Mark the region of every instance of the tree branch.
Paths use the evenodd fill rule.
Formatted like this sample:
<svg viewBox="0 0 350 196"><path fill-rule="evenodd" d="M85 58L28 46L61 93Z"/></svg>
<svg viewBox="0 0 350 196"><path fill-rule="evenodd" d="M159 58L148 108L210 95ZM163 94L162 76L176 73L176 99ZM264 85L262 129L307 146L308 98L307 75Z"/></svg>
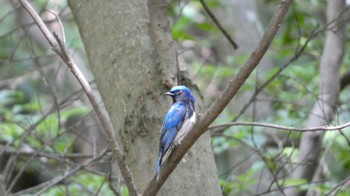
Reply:
<svg viewBox="0 0 350 196"><path fill-rule="evenodd" d="M232 38L222 26L215 16L214 15L210 10L205 1L203 0L199 0L202 6L206 12L213 21L215 24L224 35L229 42L235 50L238 49L238 45L236 43Z"/></svg>
<svg viewBox="0 0 350 196"><path fill-rule="evenodd" d="M264 35L263 36L256 49L252 53L244 65L242 65L238 73L230 81L226 88L203 115L198 119L193 128L183 140L181 145L177 146L169 158L164 164L160 172L159 180L157 181L155 176L151 181L142 195L154 195L157 193L168 177L176 167L179 162L186 153L198 138L206 131L208 126L212 123L223 110L247 79L265 54L277 32L293 0L282 0L271 20Z"/></svg>
<svg viewBox="0 0 350 196"><path fill-rule="evenodd" d="M333 131L342 129L350 126L350 122L345 123L337 126L330 126L324 125L326 126L321 126L306 128L300 128L285 126L277 125L268 123L256 122L229 122L231 123L226 123L218 125L209 126L208 129L209 130L224 128L226 128L232 126L249 126L264 127L268 128L279 129L288 131L301 132L324 131Z"/></svg>
<svg viewBox="0 0 350 196"><path fill-rule="evenodd" d="M126 164L123 152L121 150L114 136L114 130L109 118L108 114L102 108L93 92L91 87L82 73L78 67L67 53L63 44L60 40L56 34L52 34L46 26L40 17L31 5L25 0L19 0L20 3L33 19L42 33L43 33L45 37L51 46L53 51L60 56L65 63L76 78L82 87L87 96L103 127L105 131L106 136L105 136L110 148L118 163L121 172L129 191L131 196L138 195L136 187L131 173L129 168Z"/></svg>
<svg viewBox="0 0 350 196"><path fill-rule="evenodd" d="M347 87L350 83L350 71L346 72L341 78L340 83L340 90L342 90Z"/></svg>

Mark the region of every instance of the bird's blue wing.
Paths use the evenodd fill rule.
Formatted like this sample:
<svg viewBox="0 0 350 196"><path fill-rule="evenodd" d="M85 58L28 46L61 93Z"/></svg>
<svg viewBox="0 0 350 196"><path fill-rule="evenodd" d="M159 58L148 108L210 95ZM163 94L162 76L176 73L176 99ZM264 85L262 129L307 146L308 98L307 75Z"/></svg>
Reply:
<svg viewBox="0 0 350 196"><path fill-rule="evenodd" d="M163 151L167 151L170 146L173 142L179 129L180 129L183 123L186 113L186 108L184 104L180 102L177 102L172 105L164 119L161 132L160 145L163 145Z"/></svg>
<svg viewBox="0 0 350 196"><path fill-rule="evenodd" d="M157 176L159 173L159 169L163 158L166 153L169 149L173 142L176 136L178 131L181 127L185 118L186 112L187 110L185 104L180 102L177 102L172 105L164 119L161 131L161 135L160 139L159 150L158 162L157 171Z"/></svg>
<svg viewBox="0 0 350 196"><path fill-rule="evenodd" d="M177 128L178 131L181 127L183 123L186 113L187 110L185 104L181 102L177 102L172 105L164 119L161 132L161 135L164 134L163 132L169 129L176 128Z"/></svg>

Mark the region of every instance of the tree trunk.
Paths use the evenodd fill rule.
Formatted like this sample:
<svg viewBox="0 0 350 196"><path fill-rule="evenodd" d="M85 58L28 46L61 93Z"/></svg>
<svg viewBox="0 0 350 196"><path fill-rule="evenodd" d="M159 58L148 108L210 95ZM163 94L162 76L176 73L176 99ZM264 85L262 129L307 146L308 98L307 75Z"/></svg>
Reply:
<svg viewBox="0 0 350 196"><path fill-rule="evenodd" d="M170 35L166 14L166 4L160 0L153 1L135 0L122 1L118 0L108 1L86 1L70 0L69 3L79 28L97 84L117 135L126 153L126 159L134 177L138 190L141 194L155 173L156 159L158 154L159 136L162 120L171 103L170 99L161 95L173 85L177 85L177 70L176 55ZM161 189L160 195L221 195L218 183L216 169L210 144L210 136L206 133L197 143L178 166L178 168ZM201 98L196 91L197 104Z"/></svg>

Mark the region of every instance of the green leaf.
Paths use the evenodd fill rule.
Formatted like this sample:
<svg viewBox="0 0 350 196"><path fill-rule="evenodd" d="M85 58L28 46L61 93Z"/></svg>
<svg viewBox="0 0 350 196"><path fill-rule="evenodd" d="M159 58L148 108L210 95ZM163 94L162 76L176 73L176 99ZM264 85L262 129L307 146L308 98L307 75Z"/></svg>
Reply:
<svg viewBox="0 0 350 196"><path fill-rule="evenodd" d="M196 23L196 27L201 30L209 32L220 32L220 30L215 26L209 23L205 22L201 23Z"/></svg>
<svg viewBox="0 0 350 196"><path fill-rule="evenodd" d="M296 186L303 185L309 182L305 179L287 179L280 182L281 185L283 183L284 186Z"/></svg>
<svg viewBox="0 0 350 196"><path fill-rule="evenodd" d="M63 122L67 120L71 117L78 116L82 116L87 115L90 111L90 109L88 107L82 106L81 107L69 108L62 111L61 112L61 119Z"/></svg>
<svg viewBox="0 0 350 196"><path fill-rule="evenodd" d="M18 138L19 138L20 135L24 133L24 129L20 126L14 123L10 123L2 122L0 124L0 141L8 142L12 142Z"/></svg>
<svg viewBox="0 0 350 196"><path fill-rule="evenodd" d="M0 105L7 106L9 106L15 104L23 103L25 100L25 96L23 92L19 91L4 89L0 91Z"/></svg>
<svg viewBox="0 0 350 196"><path fill-rule="evenodd" d="M181 17L174 25L172 29L172 35L173 39L178 40L195 40L195 36L188 34L185 30L192 22L192 20L190 18L186 17Z"/></svg>

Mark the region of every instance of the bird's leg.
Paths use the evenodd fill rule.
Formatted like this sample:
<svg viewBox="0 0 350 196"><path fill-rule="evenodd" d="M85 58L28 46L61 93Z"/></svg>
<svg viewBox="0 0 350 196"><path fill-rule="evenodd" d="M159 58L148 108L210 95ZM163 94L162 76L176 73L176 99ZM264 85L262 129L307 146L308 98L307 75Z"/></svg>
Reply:
<svg viewBox="0 0 350 196"><path fill-rule="evenodd" d="M181 144L182 141L184 137L183 135L182 138L181 136L178 142L178 144L182 145Z"/></svg>

